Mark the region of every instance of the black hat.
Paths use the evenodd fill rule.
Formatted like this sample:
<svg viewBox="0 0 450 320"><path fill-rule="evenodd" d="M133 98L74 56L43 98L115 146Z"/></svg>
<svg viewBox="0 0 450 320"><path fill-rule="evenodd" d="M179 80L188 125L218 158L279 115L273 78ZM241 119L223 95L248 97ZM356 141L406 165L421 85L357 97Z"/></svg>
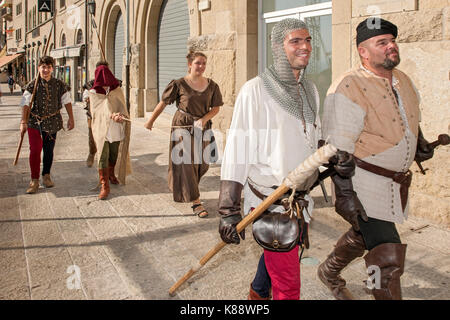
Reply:
<svg viewBox="0 0 450 320"><path fill-rule="evenodd" d="M398 33L397 26L390 22L381 18L375 17L370 17L361 22L356 28L357 32L356 42L357 46L362 42L368 39L379 35L388 34L392 34L396 38Z"/></svg>

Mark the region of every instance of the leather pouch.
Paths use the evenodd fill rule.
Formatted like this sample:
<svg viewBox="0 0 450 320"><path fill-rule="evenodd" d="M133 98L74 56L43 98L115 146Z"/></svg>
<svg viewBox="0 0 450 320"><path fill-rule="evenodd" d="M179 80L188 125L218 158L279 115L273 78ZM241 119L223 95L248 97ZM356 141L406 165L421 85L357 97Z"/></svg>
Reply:
<svg viewBox="0 0 450 320"><path fill-rule="evenodd" d="M269 251L284 252L290 251L299 243L300 235L300 229L297 217L293 214L291 218L290 213L273 212L265 211L253 224L252 229L254 238L258 244Z"/></svg>

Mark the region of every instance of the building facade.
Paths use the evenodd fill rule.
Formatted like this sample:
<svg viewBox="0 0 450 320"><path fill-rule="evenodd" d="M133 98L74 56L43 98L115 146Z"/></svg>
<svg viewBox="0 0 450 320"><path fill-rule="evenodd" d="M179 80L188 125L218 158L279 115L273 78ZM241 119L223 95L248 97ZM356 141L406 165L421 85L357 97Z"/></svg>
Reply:
<svg viewBox="0 0 450 320"><path fill-rule="evenodd" d="M10 2L11 12L10 19L6 16L7 22L7 54L19 54L18 58L12 65L12 72L15 77L24 76L27 82L32 80L37 75L37 65L39 58L43 55L48 42L47 54L55 58L56 63L54 76L66 82L71 89L72 95L78 102L81 98L82 86L86 80L86 32L86 0L56 0L51 4L56 7L55 23L53 23L53 14L49 12L38 12L38 0L14 0Z"/></svg>

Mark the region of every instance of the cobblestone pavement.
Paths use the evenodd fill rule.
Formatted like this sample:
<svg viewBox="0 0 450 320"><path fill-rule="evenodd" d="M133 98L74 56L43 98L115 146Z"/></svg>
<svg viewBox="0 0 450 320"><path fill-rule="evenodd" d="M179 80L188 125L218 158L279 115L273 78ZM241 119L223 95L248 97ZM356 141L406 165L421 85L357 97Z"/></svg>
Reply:
<svg viewBox="0 0 450 320"><path fill-rule="evenodd" d="M130 148L133 171L125 186L112 186L108 201L97 201L97 191L90 190L97 185L98 175L96 169L86 167L85 162L88 152L87 126L85 114L81 104L74 105L76 127L71 132L60 131L57 138L52 176L56 186L47 190L41 186L37 194L27 195L25 191L30 179L28 160L28 138L25 137L18 166L12 165L19 137L20 107L20 91L12 95L6 94L7 86L2 84L3 97L0 111L0 299L215 299L246 299L262 249L252 240L251 227L247 228L247 238L240 246L228 245L215 256L188 281L179 288L175 297L168 296L168 289L207 253L220 239L217 232L219 219L216 209L220 176L220 165L213 165L201 182L201 197L210 214L205 220L193 215L189 204L175 203L167 186L167 173L170 115L164 113L155 123L156 128L151 132L143 128L144 118L133 120ZM426 221L411 217L405 224L397 226L403 242L408 244L405 272L402 278L404 299L450 299L450 230L441 228ZM322 198L320 188L312 192L316 205L310 233L311 248L304 253L301 268L302 285L301 299L333 299L332 295L319 281L316 275L317 263L324 260L341 234L349 227ZM349 288L358 299L373 299L364 289L363 281L367 279L363 258L358 258L343 273ZM63 115L66 124L67 115L64 110ZM326 185L330 193L329 180Z"/></svg>

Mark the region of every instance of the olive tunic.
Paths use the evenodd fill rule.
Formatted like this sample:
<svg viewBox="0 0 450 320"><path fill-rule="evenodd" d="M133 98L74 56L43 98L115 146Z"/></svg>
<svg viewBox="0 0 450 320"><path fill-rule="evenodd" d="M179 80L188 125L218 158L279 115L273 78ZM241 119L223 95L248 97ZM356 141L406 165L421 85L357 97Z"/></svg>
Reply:
<svg viewBox="0 0 450 320"><path fill-rule="evenodd" d="M217 154L211 128L212 122L208 121L204 126L203 132L197 128L193 129L193 123L209 112L212 107L223 106L222 96L218 85L212 80L208 78L208 86L204 91L200 92L191 88L183 78L171 81L163 92L161 100L168 105L176 102L177 109L172 120L171 138L169 146L168 186L173 193L174 202L191 202L199 198L200 195L198 185L202 176L206 173L209 168L209 163L213 162ZM185 125L186 127L178 128Z"/></svg>
<svg viewBox="0 0 450 320"><path fill-rule="evenodd" d="M64 128L63 127L63 120L59 110L62 108L62 97L68 90L67 85L60 80L53 77L48 81L42 78L39 79L35 97L31 111L30 117L28 123L28 127L31 128L48 132L49 134L53 134ZM35 80L33 80L26 86L26 91L32 93L34 88ZM39 126L39 121L41 122Z"/></svg>

